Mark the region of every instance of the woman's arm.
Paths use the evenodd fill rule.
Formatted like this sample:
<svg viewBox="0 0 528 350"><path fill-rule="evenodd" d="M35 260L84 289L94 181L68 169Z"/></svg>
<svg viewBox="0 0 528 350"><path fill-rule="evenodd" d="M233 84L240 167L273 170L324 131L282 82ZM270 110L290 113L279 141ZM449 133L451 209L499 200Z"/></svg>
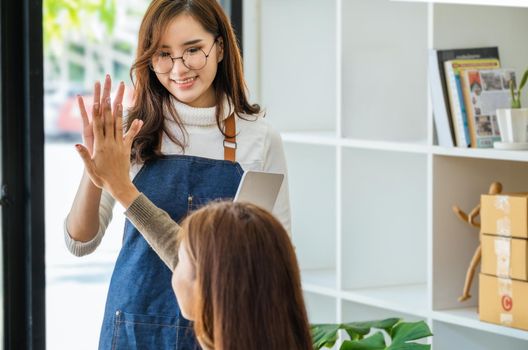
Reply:
<svg viewBox="0 0 528 350"><path fill-rule="evenodd" d="M100 241L108 222L101 222L101 218L111 218L111 206L109 214L107 206L101 208L101 199L102 193L101 189L94 185L85 170L70 211L67 217L65 225L66 234L70 237L73 242L83 243L93 243L91 241ZM84 104L83 98L78 95L78 102L83 122L83 142L88 152L92 155L94 147L93 118L90 120ZM101 87L99 82L96 82L94 88L94 103L92 109L92 115L100 113L101 105ZM103 101L110 98L111 82L110 78L107 74L104 85L102 96ZM114 112L119 104L121 105L124 93L124 84L121 84L118 89L114 103ZM96 243L92 250L98 245L98 242L93 242Z"/></svg>
<svg viewBox="0 0 528 350"><path fill-rule="evenodd" d="M95 186L108 192L127 209L126 214L129 219L136 227L172 271L177 263L177 234L180 229L179 225L171 219L167 213L157 207L138 191L129 176L131 146L142 125L141 121L135 120L126 134L123 136L122 121L122 105L118 104L113 114L111 110L109 97L102 102L102 111L93 115L94 148L92 153L85 147L81 145L75 145L85 165L86 172Z"/></svg>
<svg viewBox="0 0 528 350"><path fill-rule="evenodd" d="M144 195L140 194L131 204L124 213L131 222L140 232L166 265L173 271L178 262L178 234L180 227L166 212L156 206Z"/></svg>

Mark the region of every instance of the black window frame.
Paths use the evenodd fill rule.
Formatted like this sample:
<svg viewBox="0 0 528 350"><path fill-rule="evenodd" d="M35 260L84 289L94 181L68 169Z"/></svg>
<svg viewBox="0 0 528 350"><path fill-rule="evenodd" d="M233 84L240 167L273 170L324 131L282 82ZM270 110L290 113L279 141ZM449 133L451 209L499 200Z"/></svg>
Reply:
<svg viewBox="0 0 528 350"><path fill-rule="evenodd" d="M44 150L43 77L42 0L1 1L1 13L0 22L1 30L0 43L1 47L0 58L1 63L0 84L1 167L2 177L1 191L3 260L4 320L4 350L26 349L35 350L45 349L45 262L44 258L45 242L44 207Z"/></svg>

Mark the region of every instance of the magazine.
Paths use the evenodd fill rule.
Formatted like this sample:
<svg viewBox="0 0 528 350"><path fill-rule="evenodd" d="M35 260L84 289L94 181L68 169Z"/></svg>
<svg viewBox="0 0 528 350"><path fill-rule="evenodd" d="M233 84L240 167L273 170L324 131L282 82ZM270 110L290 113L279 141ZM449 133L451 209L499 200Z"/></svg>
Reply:
<svg viewBox="0 0 528 350"><path fill-rule="evenodd" d="M468 121L460 80L460 72L469 69L495 69L500 67L500 63L498 59L461 59L446 61L445 64L445 70L447 87L451 113L455 134L456 142L457 146L466 148L470 146L470 134L468 125Z"/></svg>
<svg viewBox="0 0 528 350"><path fill-rule="evenodd" d="M471 143L471 147L476 148L489 148L493 147L493 142L501 140L496 113L497 108L509 108L511 103L509 85L511 80L516 86L515 73L513 69L494 69L492 70L466 70L461 73L462 90L468 114L468 118Z"/></svg>

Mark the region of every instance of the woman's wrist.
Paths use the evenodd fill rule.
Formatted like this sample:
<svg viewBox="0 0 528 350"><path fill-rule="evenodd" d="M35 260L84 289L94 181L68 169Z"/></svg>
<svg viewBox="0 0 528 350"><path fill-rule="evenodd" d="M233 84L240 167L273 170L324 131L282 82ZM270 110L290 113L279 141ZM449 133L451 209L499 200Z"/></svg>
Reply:
<svg viewBox="0 0 528 350"><path fill-rule="evenodd" d="M140 194L139 190L135 186L131 181L130 182L124 183L111 189L109 191L112 196L126 209L129 207Z"/></svg>

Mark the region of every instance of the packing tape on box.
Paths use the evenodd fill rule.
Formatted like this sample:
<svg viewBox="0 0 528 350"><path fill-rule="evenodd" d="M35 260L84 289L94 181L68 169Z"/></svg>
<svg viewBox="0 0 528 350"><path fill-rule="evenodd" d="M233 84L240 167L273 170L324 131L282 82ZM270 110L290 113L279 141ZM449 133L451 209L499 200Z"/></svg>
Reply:
<svg viewBox="0 0 528 350"><path fill-rule="evenodd" d="M498 278L499 295L501 302L500 323L506 325L510 325L513 321L513 314L510 312L513 306L512 283L511 279Z"/></svg>
<svg viewBox="0 0 528 350"><path fill-rule="evenodd" d="M510 271L511 249L511 239L500 237L494 238L494 244L496 259L497 266L496 267L496 273L498 277L506 277L506 278L510 276Z"/></svg>
<svg viewBox="0 0 528 350"><path fill-rule="evenodd" d="M512 235L511 230L511 221L509 217L504 217L497 220L496 223L497 226L496 229L497 234L506 236L510 236Z"/></svg>
<svg viewBox="0 0 528 350"><path fill-rule="evenodd" d="M503 214L509 214L511 206L510 207L509 197L504 195L499 195L495 196L495 207L496 209L501 211L505 213Z"/></svg>

